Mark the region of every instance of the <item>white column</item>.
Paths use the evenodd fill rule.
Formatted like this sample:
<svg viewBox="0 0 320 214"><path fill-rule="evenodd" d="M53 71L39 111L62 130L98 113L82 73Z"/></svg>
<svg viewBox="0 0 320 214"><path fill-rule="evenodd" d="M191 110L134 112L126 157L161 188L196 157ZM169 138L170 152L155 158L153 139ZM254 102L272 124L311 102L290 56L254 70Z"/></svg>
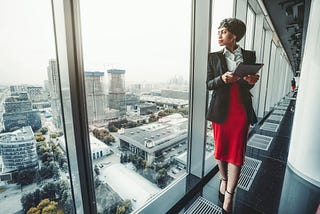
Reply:
<svg viewBox="0 0 320 214"><path fill-rule="evenodd" d="M261 63L261 56L262 52L261 43L263 43L262 39L263 27L264 16L261 14L257 15L256 16L255 30L254 45L254 49L256 52L256 61L259 63ZM259 99L260 93L260 87L261 81L258 81L255 85L251 90L251 92L253 95L253 107L256 113L258 110ZM259 73L261 76L261 71Z"/></svg>
<svg viewBox="0 0 320 214"><path fill-rule="evenodd" d="M320 187L320 127L320 89L319 85L320 75L320 62L319 57L320 37L320 24L319 20L320 2L313 0L311 3L309 21L302 66L300 84L296 105L295 115L293 125L288 161L289 166L299 175L310 182Z"/></svg>
<svg viewBox="0 0 320 214"><path fill-rule="evenodd" d="M268 30L266 32L264 46L264 52L263 61L264 65L261 71L260 82L261 80L261 88L259 100L259 108L257 113L258 117L263 117L264 115L264 111L266 103L267 88L268 78L270 66L269 61L270 61L271 47L272 31Z"/></svg>
<svg viewBox="0 0 320 214"><path fill-rule="evenodd" d="M276 52L277 48L273 41L272 43L271 41L271 52L268 76L267 90L266 99L265 107L264 111L270 111L272 96L273 81L273 77L275 72L274 72L276 68L275 64L276 58Z"/></svg>

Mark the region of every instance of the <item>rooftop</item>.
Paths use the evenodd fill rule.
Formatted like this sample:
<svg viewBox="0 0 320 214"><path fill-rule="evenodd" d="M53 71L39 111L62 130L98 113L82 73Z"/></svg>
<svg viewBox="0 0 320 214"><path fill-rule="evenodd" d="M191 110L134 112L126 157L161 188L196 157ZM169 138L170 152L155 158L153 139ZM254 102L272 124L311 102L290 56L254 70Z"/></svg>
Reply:
<svg viewBox="0 0 320 214"><path fill-rule="evenodd" d="M146 101L153 102L161 104L176 105L187 105L189 104L189 100L180 99L168 98L158 96L146 95L142 95L140 98L141 101Z"/></svg>
<svg viewBox="0 0 320 214"><path fill-rule="evenodd" d="M26 126L12 132L9 132L0 134L0 143L14 143L34 139L34 135L31 127L30 126Z"/></svg>
<svg viewBox="0 0 320 214"><path fill-rule="evenodd" d="M116 74L125 74L125 70L117 69L110 69L106 71L109 73Z"/></svg>
<svg viewBox="0 0 320 214"><path fill-rule="evenodd" d="M85 71L84 74L85 72L85 76L93 76L97 77L104 76L104 72L96 71Z"/></svg>
<svg viewBox="0 0 320 214"><path fill-rule="evenodd" d="M90 133L90 146L92 151L105 149L110 147L92 135Z"/></svg>
<svg viewBox="0 0 320 214"><path fill-rule="evenodd" d="M157 122L152 123L138 127L127 129L126 128L124 134L120 135L119 138L144 150L150 152L150 153L161 149L169 146L174 142L172 141L182 140L187 137L188 119L183 117L179 114L174 114L163 118Z"/></svg>

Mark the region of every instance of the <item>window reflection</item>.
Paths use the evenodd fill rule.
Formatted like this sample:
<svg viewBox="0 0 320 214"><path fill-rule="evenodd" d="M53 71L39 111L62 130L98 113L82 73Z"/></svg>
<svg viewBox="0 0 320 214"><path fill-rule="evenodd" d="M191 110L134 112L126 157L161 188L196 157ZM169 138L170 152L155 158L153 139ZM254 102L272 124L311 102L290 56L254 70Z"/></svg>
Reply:
<svg viewBox="0 0 320 214"><path fill-rule="evenodd" d="M87 108L90 133L91 155L93 162L97 211L103 213L130 212L138 209L166 187L179 178L185 173L187 168L189 96L189 74L191 22L191 1L176 0L172 1L127 0L117 1L111 0L99 2L95 4L86 0L81 0L81 13Z"/></svg>
<svg viewBox="0 0 320 214"><path fill-rule="evenodd" d="M219 51L223 48L218 44L218 28L220 24L220 23L223 19L232 17L233 15L233 9L234 1L232 0L213 0L212 2L211 35L211 52L218 51ZM214 144L212 125L210 121L207 122L206 147L205 166L206 172L209 172L216 164L213 156ZM208 102L207 100L208 105L209 105L211 98L211 93L213 92L208 92Z"/></svg>

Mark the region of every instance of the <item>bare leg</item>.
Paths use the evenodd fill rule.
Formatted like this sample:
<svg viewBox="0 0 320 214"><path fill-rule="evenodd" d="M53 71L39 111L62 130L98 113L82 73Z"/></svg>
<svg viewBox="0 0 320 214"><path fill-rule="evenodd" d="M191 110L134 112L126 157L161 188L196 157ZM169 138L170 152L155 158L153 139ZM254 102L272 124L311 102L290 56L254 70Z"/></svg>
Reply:
<svg viewBox="0 0 320 214"><path fill-rule="evenodd" d="M222 180L220 187L220 193L224 194L227 187L227 178L228 180L227 173L227 169L228 163L223 161L218 160L218 165Z"/></svg>
<svg viewBox="0 0 320 214"><path fill-rule="evenodd" d="M228 175L227 190L225 193L225 198L224 202L223 207L224 210L228 211L232 210L232 206L233 194L238 183L239 178L241 169L241 167L230 163L229 162L227 166L228 170Z"/></svg>

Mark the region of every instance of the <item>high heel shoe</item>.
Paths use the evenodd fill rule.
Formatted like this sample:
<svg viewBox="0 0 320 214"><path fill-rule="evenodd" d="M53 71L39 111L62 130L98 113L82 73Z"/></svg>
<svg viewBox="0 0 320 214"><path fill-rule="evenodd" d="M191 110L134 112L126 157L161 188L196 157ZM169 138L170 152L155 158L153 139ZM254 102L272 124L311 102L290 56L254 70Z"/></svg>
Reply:
<svg viewBox="0 0 320 214"><path fill-rule="evenodd" d="M232 201L231 202L231 210L227 211L223 208L223 205L222 208L222 214L232 214ZM235 193L230 193L227 189L225 192L226 195L226 193L230 195L231 199L232 200L233 200L233 194Z"/></svg>
<svg viewBox="0 0 320 214"><path fill-rule="evenodd" d="M221 183L223 182L227 182L227 179L221 179L220 182L218 193L218 197L220 202L223 204L224 202L224 197L225 195L220 192Z"/></svg>

